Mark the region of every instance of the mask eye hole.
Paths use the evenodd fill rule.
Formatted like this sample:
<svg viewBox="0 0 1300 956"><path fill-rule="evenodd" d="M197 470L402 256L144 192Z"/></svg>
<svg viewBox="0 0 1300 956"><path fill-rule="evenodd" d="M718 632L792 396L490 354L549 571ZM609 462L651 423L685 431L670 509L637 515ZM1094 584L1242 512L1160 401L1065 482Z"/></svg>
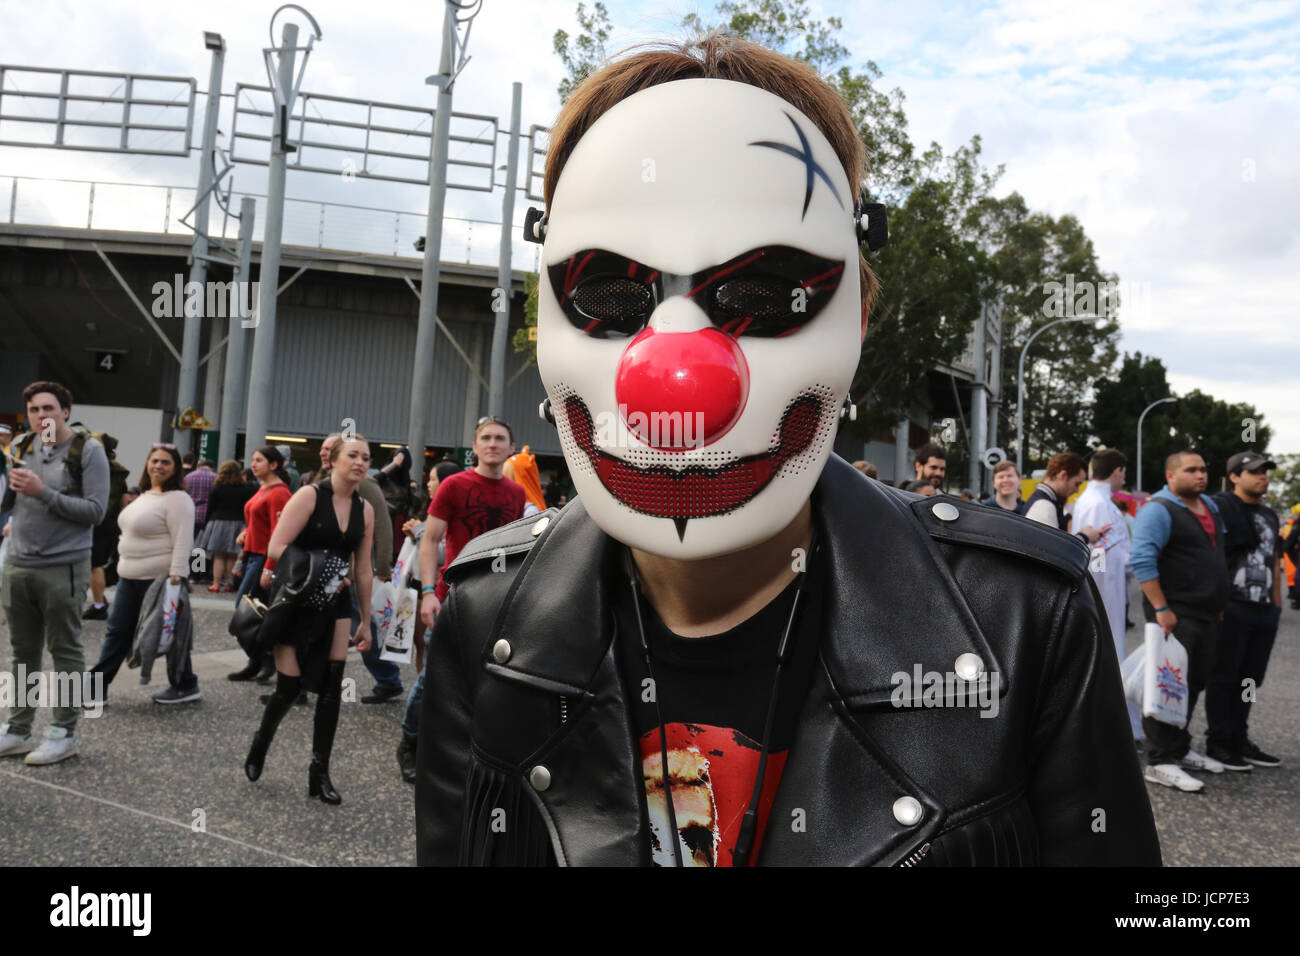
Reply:
<svg viewBox="0 0 1300 956"><path fill-rule="evenodd" d="M570 300L573 310L582 321L580 326L591 336L601 338L633 335L645 325L654 309L655 299L651 288L644 283L622 276L594 276L581 282L572 292Z"/></svg>
<svg viewBox="0 0 1300 956"><path fill-rule="evenodd" d="M714 290L714 304L719 312L730 318L751 318L756 322L786 317L795 311L796 301L795 286L789 281L776 277L759 275L740 277L723 283Z"/></svg>

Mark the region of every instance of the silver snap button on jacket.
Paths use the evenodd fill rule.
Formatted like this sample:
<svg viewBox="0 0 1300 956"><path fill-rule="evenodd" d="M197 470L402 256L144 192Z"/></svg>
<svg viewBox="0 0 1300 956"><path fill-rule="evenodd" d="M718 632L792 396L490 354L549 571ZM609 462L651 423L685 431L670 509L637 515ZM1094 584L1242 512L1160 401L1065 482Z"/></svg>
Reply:
<svg viewBox="0 0 1300 956"><path fill-rule="evenodd" d="M938 502L932 506L931 510L934 517L942 521L949 522L957 520L960 513L958 508L949 502Z"/></svg>
<svg viewBox="0 0 1300 956"><path fill-rule="evenodd" d="M895 801L892 809L896 820L901 824L909 827L919 823L923 816L923 809L920 803L912 796L902 796Z"/></svg>
<svg viewBox="0 0 1300 956"><path fill-rule="evenodd" d="M533 525L531 529L532 536L538 536L546 529L550 522L550 516L541 516Z"/></svg>
<svg viewBox="0 0 1300 956"><path fill-rule="evenodd" d="M500 639L494 645L492 651L492 655L495 662L501 664L506 662L510 657L512 650L511 646L508 641L504 639Z"/></svg>
<svg viewBox="0 0 1300 956"><path fill-rule="evenodd" d="M972 653L966 653L959 656L954 663L954 671L958 677L965 681L976 681L984 672L984 663L980 657Z"/></svg>
<svg viewBox="0 0 1300 956"><path fill-rule="evenodd" d="M549 769L542 765L536 765L530 772L529 777L529 781L532 787L539 792L546 791L549 787L551 783L551 775Z"/></svg>

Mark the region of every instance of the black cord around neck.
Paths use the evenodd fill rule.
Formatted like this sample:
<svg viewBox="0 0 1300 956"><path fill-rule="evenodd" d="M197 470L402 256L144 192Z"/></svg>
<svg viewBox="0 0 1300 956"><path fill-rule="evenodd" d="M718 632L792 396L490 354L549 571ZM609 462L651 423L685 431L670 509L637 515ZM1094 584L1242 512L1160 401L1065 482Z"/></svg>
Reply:
<svg viewBox="0 0 1300 956"><path fill-rule="evenodd" d="M763 730L758 767L750 800L743 817L733 853L733 867L748 867L757 831L758 815L774 723L780 696L782 670L788 657L790 641L807 575L807 564L798 574L796 590L777 651L776 667ZM644 661L651 684L660 738L662 786L667 807L673 845L674 866L682 867L680 836L677 826L674 802L668 774L668 756L666 732L659 700L659 688L652 671L650 648L646 637L640 602L639 583L630 550L625 550L625 558ZM817 542L815 528L808 551L809 556L815 552Z"/></svg>

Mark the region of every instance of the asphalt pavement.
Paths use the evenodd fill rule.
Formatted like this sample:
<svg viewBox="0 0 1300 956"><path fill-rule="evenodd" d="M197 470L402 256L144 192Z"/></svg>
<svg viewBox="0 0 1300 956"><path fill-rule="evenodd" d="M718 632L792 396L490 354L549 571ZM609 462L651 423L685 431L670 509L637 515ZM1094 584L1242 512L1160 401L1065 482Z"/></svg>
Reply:
<svg viewBox="0 0 1300 956"><path fill-rule="evenodd" d="M306 798L313 706L295 707L282 724L258 783L246 781L241 766L262 711L258 697L270 688L224 679L246 661L226 631L232 601L196 590L194 664L203 698L193 704L161 706L150 698L166 687L164 668L156 669L151 685L139 684L139 671L123 669L108 690L108 706L99 718L82 718L77 729L79 757L48 767L27 767L17 757L0 759L0 865L96 866L359 865L402 866L414 864L413 788L401 781L395 757L405 696L378 706L358 702L373 684L355 652L349 658L331 776L344 801L337 808ZM1295 728L1300 724L1300 613L1286 606L1266 680L1252 714L1251 738L1283 759L1283 767L1246 773L1198 774L1207 784L1200 794L1187 794L1148 783L1166 866L1300 864L1300 755ZM107 625L100 621L85 623L86 662L95 662ZM1204 712L1199 703L1192 724L1195 746L1203 748ZM0 653L8 666L8 626L0 619ZM1140 611L1134 608L1130 648L1141 640ZM409 688L415 666L403 665L403 683ZM36 729L40 734L49 716L41 712Z"/></svg>

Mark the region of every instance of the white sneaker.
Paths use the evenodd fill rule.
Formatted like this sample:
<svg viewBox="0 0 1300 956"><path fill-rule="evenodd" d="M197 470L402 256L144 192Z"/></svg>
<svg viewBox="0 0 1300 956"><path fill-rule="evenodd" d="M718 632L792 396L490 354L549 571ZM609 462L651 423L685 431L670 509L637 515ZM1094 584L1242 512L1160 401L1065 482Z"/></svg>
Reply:
<svg viewBox="0 0 1300 956"><path fill-rule="evenodd" d="M30 752L34 746L33 739L30 734L23 736L15 734L9 732L9 724L0 725L0 757L7 756L19 756Z"/></svg>
<svg viewBox="0 0 1300 956"><path fill-rule="evenodd" d="M1225 767L1223 763L1211 757L1189 749L1181 761L1181 765L1188 768L1217 774L1225 772Z"/></svg>
<svg viewBox="0 0 1300 956"><path fill-rule="evenodd" d="M1144 777L1147 781L1188 792L1197 792L1204 788L1204 783L1188 774L1174 764L1161 764L1159 765L1149 765L1145 768Z"/></svg>
<svg viewBox="0 0 1300 956"><path fill-rule="evenodd" d="M28 754L25 759L26 765L46 765L59 762L77 754L75 739L65 728L47 727L45 738L37 749Z"/></svg>

